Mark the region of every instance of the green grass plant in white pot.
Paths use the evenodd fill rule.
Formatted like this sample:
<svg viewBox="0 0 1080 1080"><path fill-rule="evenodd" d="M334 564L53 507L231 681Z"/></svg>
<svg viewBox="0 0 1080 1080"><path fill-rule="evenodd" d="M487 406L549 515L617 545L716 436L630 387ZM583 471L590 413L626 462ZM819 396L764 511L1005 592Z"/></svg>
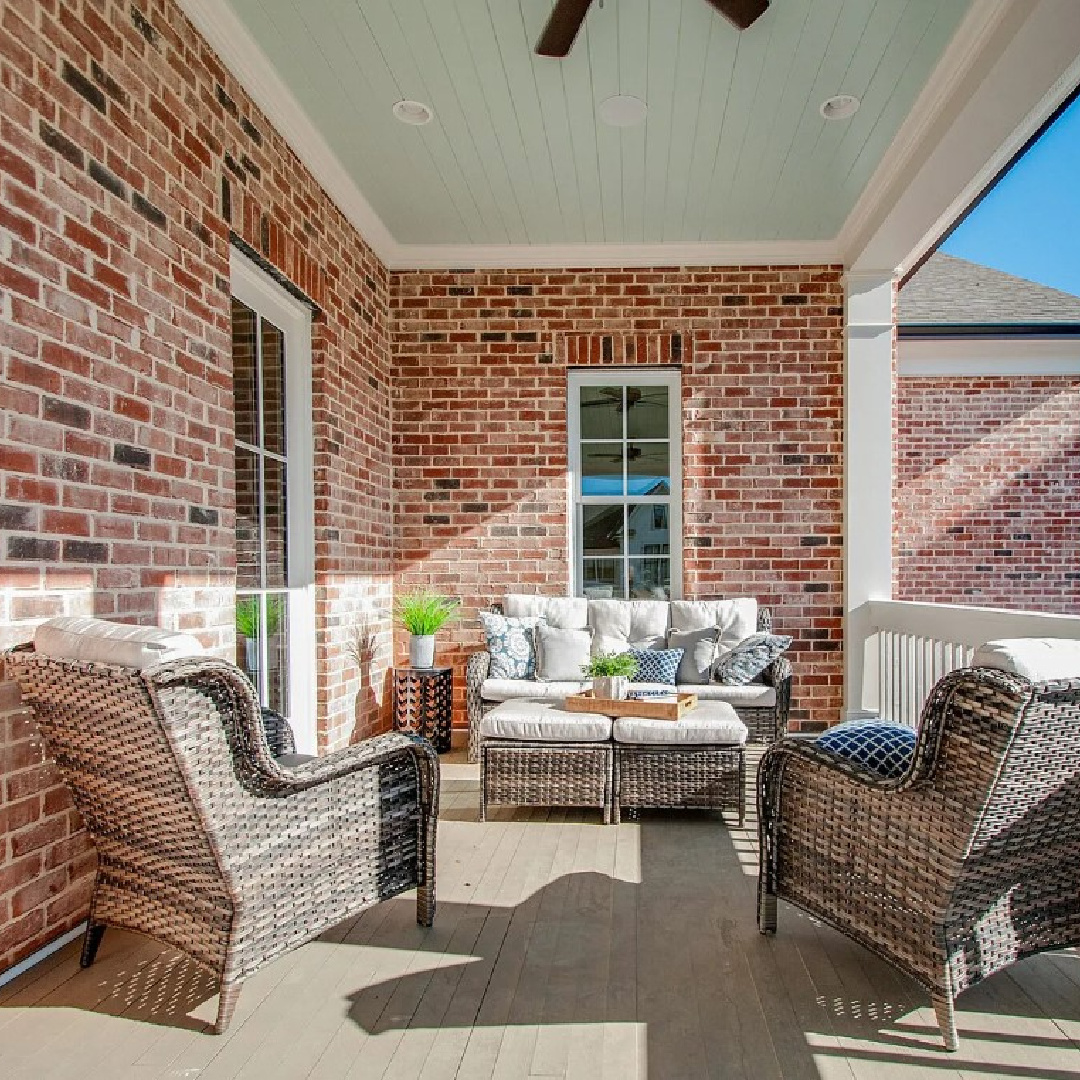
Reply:
<svg viewBox="0 0 1080 1080"><path fill-rule="evenodd" d="M459 600L424 589L418 589L398 597L394 606L395 619L410 633L409 663L414 668L434 668L435 634L445 625L457 616L460 605Z"/></svg>
<svg viewBox="0 0 1080 1080"><path fill-rule="evenodd" d="M627 697L630 681L637 672L638 663L629 653L612 653L600 653L590 658L589 662L582 667L583 674L592 680L594 697L612 700L622 700Z"/></svg>

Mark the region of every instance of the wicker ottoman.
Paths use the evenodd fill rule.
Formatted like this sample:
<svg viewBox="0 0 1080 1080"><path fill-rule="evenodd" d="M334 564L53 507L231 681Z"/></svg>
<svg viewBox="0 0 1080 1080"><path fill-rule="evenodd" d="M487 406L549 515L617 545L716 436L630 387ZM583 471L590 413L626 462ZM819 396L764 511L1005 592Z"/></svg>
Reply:
<svg viewBox="0 0 1080 1080"><path fill-rule="evenodd" d="M605 824L611 822L613 811L613 746L611 742L612 721L609 716L587 713L571 713L558 708L563 702L519 699L499 703L485 714L480 723L481 798L480 819L485 820L488 805L497 804L528 806L595 806L602 809Z"/></svg>
<svg viewBox="0 0 1080 1080"><path fill-rule="evenodd" d="M731 704L705 701L677 721L629 717L616 718L612 727L615 744L614 821L619 823L622 808L682 808L736 810L740 826L744 822L745 746L748 731Z"/></svg>

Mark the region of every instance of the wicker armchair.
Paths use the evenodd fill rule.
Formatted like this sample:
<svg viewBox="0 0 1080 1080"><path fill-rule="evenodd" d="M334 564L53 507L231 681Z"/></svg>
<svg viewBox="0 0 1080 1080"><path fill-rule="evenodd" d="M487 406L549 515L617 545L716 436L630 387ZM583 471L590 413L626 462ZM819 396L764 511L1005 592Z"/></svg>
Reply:
<svg viewBox="0 0 1080 1080"><path fill-rule="evenodd" d="M285 770L271 754L250 683L232 663L205 657L178 660L142 669L49 658L22 646L4 655L7 673L18 682L96 844L99 863L82 955L83 967L92 964L106 925L143 932L189 955L221 980L216 1032L228 1027L243 981L265 963L376 902L417 886L417 921L430 926L435 906L434 861L438 782L438 759L426 742L388 734Z"/></svg>
<svg viewBox="0 0 1080 1080"><path fill-rule="evenodd" d="M947 1050L957 1049L954 1000L959 993L1028 954L1080 944L1080 677L1043 683L985 666L951 672L936 685L923 711L913 762L906 775L890 781L808 743L782 739L766 753L758 773L760 833L759 927L764 934L776 931L777 896L796 904L866 946L915 979L930 993Z"/></svg>

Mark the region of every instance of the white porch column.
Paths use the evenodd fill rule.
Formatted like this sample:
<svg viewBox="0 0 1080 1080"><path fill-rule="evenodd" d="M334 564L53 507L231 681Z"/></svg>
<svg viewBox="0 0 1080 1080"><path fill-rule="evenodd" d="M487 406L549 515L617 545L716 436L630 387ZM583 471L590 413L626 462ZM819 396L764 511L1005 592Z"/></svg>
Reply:
<svg viewBox="0 0 1080 1080"><path fill-rule="evenodd" d="M849 272L846 279L847 304L845 346L845 490L844 604L845 712L848 717L862 710L878 710L877 648L867 602L873 599L891 599L892 583L894 381L894 276L892 271Z"/></svg>

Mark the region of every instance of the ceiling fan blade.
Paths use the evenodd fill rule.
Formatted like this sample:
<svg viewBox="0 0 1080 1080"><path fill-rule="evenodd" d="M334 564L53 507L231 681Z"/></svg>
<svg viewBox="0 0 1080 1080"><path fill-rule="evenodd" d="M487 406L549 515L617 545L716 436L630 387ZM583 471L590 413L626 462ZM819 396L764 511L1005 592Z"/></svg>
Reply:
<svg viewBox="0 0 1080 1080"><path fill-rule="evenodd" d="M769 0L707 0L714 8L740 30L745 30L755 22L769 7Z"/></svg>
<svg viewBox="0 0 1080 1080"><path fill-rule="evenodd" d="M586 14L591 6L592 0L557 0L536 49L537 55L559 58L565 57L569 52Z"/></svg>

